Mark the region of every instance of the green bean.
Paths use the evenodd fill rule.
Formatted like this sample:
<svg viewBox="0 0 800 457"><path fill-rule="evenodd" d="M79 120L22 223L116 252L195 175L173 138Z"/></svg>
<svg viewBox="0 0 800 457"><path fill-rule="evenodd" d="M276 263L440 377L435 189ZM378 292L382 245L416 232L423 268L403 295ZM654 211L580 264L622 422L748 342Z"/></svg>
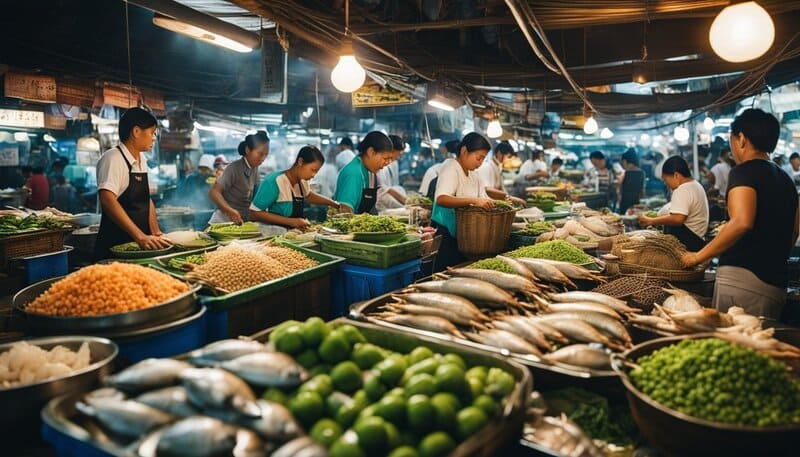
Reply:
<svg viewBox="0 0 800 457"><path fill-rule="evenodd" d="M522 257L539 258L563 261L578 264L584 264L592 262L592 258L585 253L580 249L565 241L561 240L555 240L536 244L531 246L524 246L506 254L510 257L518 258Z"/></svg>

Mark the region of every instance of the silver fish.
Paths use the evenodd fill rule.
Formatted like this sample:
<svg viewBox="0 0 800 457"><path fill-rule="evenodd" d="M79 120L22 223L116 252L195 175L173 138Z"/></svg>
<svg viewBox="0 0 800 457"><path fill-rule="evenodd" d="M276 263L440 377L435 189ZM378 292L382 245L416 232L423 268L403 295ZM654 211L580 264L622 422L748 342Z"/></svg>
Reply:
<svg viewBox="0 0 800 457"><path fill-rule="evenodd" d="M201 408L214 408L219 409L230 408L243 415L256 418L260 416L260 409L255 402L256 398L249 386L240 378L222 369L208 368L192 368L182 372L181 379L191 402Z"/></svg>
<svg viewBox="0 0 800 457"><path fill-rule="evenodd" d="M279 352L258 352L241 356L235 359L220 363L219 367L229 371L235 374L251 384L260 387L295 387L308 379L308 372L290 356Z"/></svg>
<svg viewBox="0 0 800 457"><path fill-rule="evenodd" d="M547 315L533 318L547 323L556 329L572 341L591 343L592 342L601 343L611 348L621 350L625 348L611 341L609 337L599 331L593 326L579 319L569 318L560 318L556 319L548 318Z"/></svg>
<svg viewBox="0 0 800 457"><path fill-rule="evenodd" d="M473 302L459 295L448 293L443 293L444 284L448 281L431 281L428 282L416 284L411 288L424 291L427 290L440 289L435 292L424 292L399 294L392 296L394 299L427 308L433 308L445 311L451 315L459 316L457 319L468 322L473 321L486 321L490 320Z"/></svg>
<svg viewBox="0 0 800 457"><path fill-rule="evenodd" d="M226 339L212 343L190 353L187 360L193 364L200 366L214 366L218 363L236 358L248 354L263 352L272 352L269 347L257 341L242 339Z"/></svg>
<svg viewBox="0 0 800 457"><path fill-rule="evenodd" d="M544 359L554 362L581 367L600 370L606 370L610 369L610 359L608 354L601 349L583 344L576 344L563 347L554 352L544 355Z"/></svg>
<svg viewBox="0 0 800 457"><path fill-rule="evenodd" d="M677 312L681 312L696 311L702 309L702 306L697 302L695 298L685 291L680 289L662 289L671 295L662 303L664 308Z"/></svg>
<svg viewBox="0 0 800 457"><path fill-rule="evenodd" d="M173 385L178 382L180 373L187 369L192 368L192 365L182 361L168 358L158 359L151 358L143 360L127 368L120 372L106 378L105 383L108 385L124 391L133 393L145 391Z"/></svg>
<svg viewBox="0 0 800 457"><path fill-rule="evenodd" d="M534 282L519 275L506 273L498 271L485 269L457 268L448 268L447 273L453 276L464 278L472 278L488 282L505 291L517 292L525 294L538 292L539 288Z"/></svg>
<svg viewBox="0 0 800 457"><path fill-rule="evenodd" d="M271 454L271 457L327 457L327 450L323 447L317 444L310 437L299 437L285 444Z"/></svg>
<svg viewBox="0 0 800 457"><path fill-rule="evenodd" d="M97 389L86 394L84 398L86 400L90 400L96 398L111 398L119 400L124 400L128 397L125 393L117 389L110 387L106 387Z"/></svg>
<svg viewBox="0 0 800 457"><path fill-rule="evenodd" d="M495 307L499 306L513 308L518 308L521 306L519 302L512 294L490 282L480 279L459 274L459 278L446 280L442 285L442 292L458 295L470 300ZM461 270L448 270L452 272ZM474 271L482 271L480 270L471 270Z"/></svg>
<svg viewBox="0 0 800 457"><path fill-rule="evenodd" d="M544 262L553 265L569 278L575 280L588 280L598 282L605 282L605 279L589 270L579 265L574 264L570 262L559 261L547 259L539 259Z"/></svg>
<svg viewBox="0 0 800 457"><path fill-rule="evenodd" d="M233 424L253 430L262 438L269 441L277 441L281 442L296 438L304 432L287 408L282 405L262 399L256 402L262 415L258 418L245 417L232 410L205 409L207 415L221 420L226 423Z"/></svg>
<svg viewBox="0 0 800 457"><path fill-rule="evenodd" d="M588 323L605 334L617 340L623 342L627 347L632 345L631 338L623 324L617 319L604 314L591 311L563 311L542 316L545 321L551 319L555 320L566 319L578 319Z"/></svg>
<svg viewBox="0 0 800 457"><path fill-rule="evenodd" d="M572 281L557 268L554 266L545 262L541 262L541 259L525 258L516 259L527 267L540 279L548 282L567 285L574 288L577 287Z"/></svg>
<svg viewBox="0 0 800 457"><path fill-rule="evenodd" d="M193 416L184 419L151 435L138 448L138 452L141 457L153 457L167 455L171 456L206 457L225 455L239 457L261 457L265 455L264 445L254 432L233 426L216 419L204 416Z"/></svg>
<svg viewBox="0 0 800 457"><path fill-rule="evenodd" d="M432 315L446 319L457 325L469 326L473 325L482 326L480 322L467 318L462 315L443 309L399 302L397 303L391 303L383 306L390 311L404 314L421 315Z"/></svg>
<svg viewBox="0 0 800 457"><path fill-rule="evenodd" d="M533 282L537 280L536 276L526 267L520 262L513 258L505 256L499 255L495 257L503 261L511 267L517 275L521 276Z"/></svg>
<svg viewBox="0 0 800 457"><path fill-rule="evenodd" d="M519 335L529 342L546 351L552 351L553 347L551 343L547 341L546 337L540 329L532 325L524 318L519 319L514 316L504 316L492 323L495 328Z"/></svg>
<svg viewBox="0 0 800 457"><path fill-rule="evenodd" d="M119 435L127 437L138 437L154 429L174 421L175 417L159 410L138 402L130 400L121 400L113 398L90 398L76 403L76 409L85 415L90 417L109 430Z"/></svg>
<svg viewBox="0 0 800 457"><path fill-rule="evenodd" d="M440 317L429 315L409 315L385 313L372 315L371 317L391 323L395 324L444 334L448 334L462 338L466 337L448 320Z"/></svg>
<svg viewBox="0 0 800 457"><path fill-rule="evenodd" d="M565 303L582 302L589 302L602 304L607 306L622 314L639 312L638 309L629 307L625 301L611 297L602 293L581 291L572 291L551 295L550 298L553 301Z"/></svg>
<svg viewBox="0 0 800 457"><path fill-rule="evenodd" d="M569 341L566 337L557 330L545 322L526 316L524 318L529 325L536 328L543 333L548 340L558 343L568 343Z"/></svg>
<svg viewBox="0 0 800 457"><path fill-rule="evenodd" d="M588 302L577 302L573 303L552 303L547 305L542 311L546 313L572 311L588 311L595 312L607 315L616 319L620 319L621 318L620 314L610 307L598 303Z"/></svg>
<svg viewBox="0 0 800 457"><path fill-rule="evenodd" d="M505 349L511 352L528 355L531 354L540 357L542 354L536 347L524 339L519 337L512 333L503 330L493 329L488 331L482 331L479 333L468 333L467 337L472 340L479 343L498 348Z"/></svg>
<svg viewBox="0 0 800 457"><path fill-rule="evenodd" d="M183 386L173 386L144 393L136 398L137 401L170 414L180 417L187 417L200 414L200 412L189 400L186 390Z"/></svg>

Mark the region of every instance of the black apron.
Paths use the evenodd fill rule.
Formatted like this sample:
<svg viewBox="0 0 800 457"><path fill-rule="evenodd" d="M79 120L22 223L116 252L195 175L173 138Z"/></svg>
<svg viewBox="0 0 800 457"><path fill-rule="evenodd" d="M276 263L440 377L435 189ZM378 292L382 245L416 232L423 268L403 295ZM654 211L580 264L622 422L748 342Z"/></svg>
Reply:
<svg viewBox="0 0 800 457"><path fill-rule="evenodd" d="M127 165L129 172L129 183L127 189L116 199L127 215L140 230L147 235L151 234L149 225L150 205L150 198L147 172L134 172L130 163L121 149L117 147ZM117 245L133 241L130 235L117 225L104 210L101 217L100 228L96 239L94 255L96 260L104 259L111 257L110 248Z"/></svg>
<svg viewBox="0 0 800 457"><path fill-rule="evenodd" d="M435 201L435 197L436 189L438 182L438 176L437 176L430 181L426 195L431 201Z"/></svg>
<svg viewBox="0 0 800 457"><path fill-rule="evenodd" d="M621 187L620 206L618 209L618 213L624 215L628 208L632 207L640 202L641 191L644 187L645 175L643 171L639 170L628 170L625 174Z"/></svg>
<svg viewBox="0 0 800 457"><path fill-rule="evenodd" d="M699 252L706 244L705 240L701 238L692 231L685 225L678 226L680 227L668 226L664 226L664 232L674 236L685 245L688 251L693 252Z"/></svg>
<svg viewBox="0 0 800 457"><path fill-rule="evenodd" d="M293 189L293 185L291 190L292 196L292 212L290 218L303 218L305 195L303 192L302 181L298 184L300 191L300 197L294 195Z"/></svg>
<svg viewBox="0 0 800 457"><path fill-rule="evenodd" d="M375 176L373 173L369 173L371 187L367 187L362 190L361 200L359 205L354 214L364 214L362 213L376 214L375 207L377 200L377 193L379 186L377 185Z"/></svg>

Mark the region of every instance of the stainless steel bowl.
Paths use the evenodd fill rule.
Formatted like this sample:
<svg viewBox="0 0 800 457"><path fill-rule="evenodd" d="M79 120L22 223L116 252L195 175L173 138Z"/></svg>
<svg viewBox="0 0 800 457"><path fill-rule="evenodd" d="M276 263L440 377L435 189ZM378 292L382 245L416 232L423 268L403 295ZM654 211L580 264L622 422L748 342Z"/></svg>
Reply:
<svg viewBox="0 0 800 457"><path fill-rule="evenodd" d="M100 380L111 373L111 364L119 352L117 345L108 339L86 336L60 336L24 340L28 343L49 350L58 344L76 352L83 343L88 343L90 351L90 365L83 369L75 371L70 374L33 383L17 385L9 388L0 388L0 428L5 436L12 438L38 432L39 413L48 401L60 395L88 391L100 384ZM0 354L8 351L15 343L0 344Z"/></svg>

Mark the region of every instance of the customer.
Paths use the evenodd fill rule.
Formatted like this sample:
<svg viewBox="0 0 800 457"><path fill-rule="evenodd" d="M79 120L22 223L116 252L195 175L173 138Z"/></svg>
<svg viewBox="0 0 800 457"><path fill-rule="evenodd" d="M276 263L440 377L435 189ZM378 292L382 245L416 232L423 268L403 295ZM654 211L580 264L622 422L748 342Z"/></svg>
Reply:
<svg viewBox="0 0 800 457"><path fill-rule="evenodd" d="M509 143L504 141L497 144L494 149L494 153L491 159L483 163L477 170L477 174L484 188L487 195L491 198L498 200L512 199L517 201L518 204L524 205L525 201L508 195L505 189L503 177L503 164L505 160L514 156L515 152L513 148Z"/></svg>
<svg viewBox="0 0 800 457"><path fill-rule="evenodd" d="M778 166L769 160L769 155L776 146L780 130L779 123L775 117L758 109L748 109L738 116L731 125L730 145L737 165L730 172L727 194L730 220L721 230L718 236L700 251L687 253L682 259L684 266L691 267L720 255L714 294L714 307L723 312L735 305L742 307L750 314L778 319L781 314L785 301L788 278L787 258L798 237L798 197L794 184Z"/></svg>
<svg viewBox="0 0 800 457"><path fill-rule="evenodd" d="M335 161L336 166L340 171L347 165L351 162L356 155L353 150L354 146L353 141L348 137L346 136L341 138L338 147L338 152Z"/></svg>
<svg viewBox="0 0 800 457"><path fill-rule="evenodd" d="M671 202L659 211L659 217L650 218L645 216L639 216L640 225L645 226L661 225L665 226L665 233L673 235L683 243L689 251L698 251L705 246L704 238L708 228L709 218L709 207L705 191L701 184L692 178L687 162L681 156L672 156L663 164L661 178L667 185L672 192Z"/></svg>
<svg viewBox="0 0 800 457"><path fill-rule="evenodd" d="M549 174L550 179L558 179L560 175L560 171L563 165L563 159L557 157L552 160L550 167Z"/></svg>
<svg viewBox="0 0 800 457"><path fill-rule="evenodd" d="M718 163L711 168L708 177L713 188L720 197L725 198L727 192L729 175L732 168L736 164L731 155L730 149L725 149L720 154L718 158Z"/></svg>
<svg viewBox="0 0 800 457"><path fill-rule="evenodd" d="M591 152L589 157L593 167L586 171L584 183L589 185L596 184L598 192L606 196L606 205L616 203L616 182L613 171L608 168L606 157L600 150Z"/></svg>
<svg viewBox="0 0 800 457"><path fill-rule="evenodd" d="M523 163L519 170L517 178L517 182L523 181L526 183L538 179L545 179L549 177L549 174L547 170L547 166L544 160L544 155L543 151L535 150L531 152L530 158Z"/></svg>
<svg viewBox="0 0 800 457"><path fill-rule="evenodd" d="M33 167L31 176L26 181L25 187L29 192L25 207L36 210L41 210L47 207L50 194L50 190L48 180L42 167Z"/></svg>
<svg viewBox="0 0 800 457"><path fill-rule="evenodd" d="M794 182L796 184L800 183L800 154L795 152L790 155L789 164L783 167L787 173Z"/></svg>
<svg viewBox="0 0 800 457"><path fill-rule="evenodd" d="M178 185L178 191L179 199L195 209L209 210L215 208L208 196L208 192L216 180L213 169L214 160L214 156L207 154L203 154L199 160L197 169L185 177Z"/></svg>
<svg viewBox="0 0 800 457"><path fill-rule="evenodd" d="M624 169L624 173L619 185L619 190L618 213L624 215L629 208L639 203L640 199L644 197L644 190L645 176L644 171L639 168L639 160L636 152L632 147L622 155L621 162Z"/></svg>

